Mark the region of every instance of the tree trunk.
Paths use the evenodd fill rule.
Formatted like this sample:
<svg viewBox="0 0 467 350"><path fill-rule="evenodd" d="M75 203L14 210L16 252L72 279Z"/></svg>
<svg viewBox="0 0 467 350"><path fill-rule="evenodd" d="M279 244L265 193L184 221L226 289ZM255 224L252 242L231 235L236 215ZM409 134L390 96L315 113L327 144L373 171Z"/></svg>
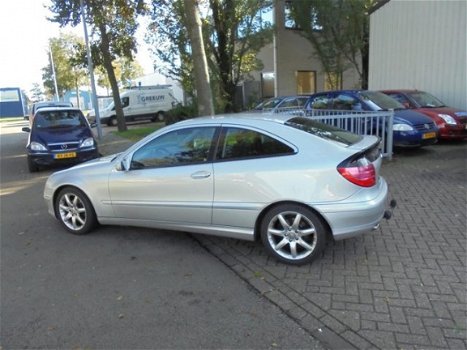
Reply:
<svg viewBox="0 0 467 350"><path fill-rule="evenodd" d="M198 100L198 111L200 116L210 115L214 115L214 110L207 60L204 47L204 43L202 34L201 21L196 0L184 0L185 10L187 20L188 32L190 39L192 49L194 66L195 82Z"/></svg>
<svg viewBox="0 0 467 350"><path fill-rule="evenodd" d="M99 24L99 29L101 36L101 43L100 47L102 51L103 61L104 67L107 73L111 87L112 92L117 120L118 131L126 131L127 129L123 112L119 91L118 85L114 70L112 64L112 60L110 52L110 46L107 32L104 24Z"/></svg>

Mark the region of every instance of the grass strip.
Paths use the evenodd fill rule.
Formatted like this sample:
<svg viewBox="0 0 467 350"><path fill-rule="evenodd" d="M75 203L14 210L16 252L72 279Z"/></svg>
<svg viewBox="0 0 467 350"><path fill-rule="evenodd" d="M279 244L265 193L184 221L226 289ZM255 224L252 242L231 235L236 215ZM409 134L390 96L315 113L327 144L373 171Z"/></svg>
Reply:
<svg viewBox="0 0 467 350"><path fill-rule="evenodd" d="M114 134L123 138L129 139L129 140L133 141L137 141L141 139L164 126L162 123L159 125L149 127L145 127L129 129L123 132L115 131Z"/></svg>

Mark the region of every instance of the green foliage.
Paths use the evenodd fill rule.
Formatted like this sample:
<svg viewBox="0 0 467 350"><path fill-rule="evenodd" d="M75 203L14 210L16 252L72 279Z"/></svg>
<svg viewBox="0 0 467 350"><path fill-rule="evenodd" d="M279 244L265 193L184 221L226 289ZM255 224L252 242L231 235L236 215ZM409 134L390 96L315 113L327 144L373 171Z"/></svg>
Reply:
<svg viewBox="0 0 467 350"><path fill-rule="evenodd" d="M91 48L93 61L96 66L100 65L104 67L107 73L113 96L117 115L118 124L118 128L121 132L126 129L125 121L123 116L118 85L112 63L119 57L125 57L131 61L136 50L137 43L135 38L135 34L138 27L137 17L144 14L146 10L144 0L83 0L85 8L85 20L91 29ZM49 10L55 15L50 20L58 23L62 26L70 25L75 26L81 22L81 11L80 0L52 0Z"/></svg>
<svg viewBox="0 0 467 350"><path fill-rule="evenodd" d="M36 102L40 101L44 99L44 93L39 83L33 83L33 86L31 90L30 91L31 100L32 102Z"/></svg>
<svg viewBox="0 0 467 350"><path fill-rule="evenodd" d="M229 112L235 110L235 88L240 81L248 77L249 72L260 69L263 64L256 59L257 52L272 40L272 27L270 23L262 21L261 12L271 8L271 0L210 0L200 2L203 26L203 32L206 54L210 71L211 83L215 105L217 111ZM193 65L191 51L188 38L183 1L179 0L152 0L152 22L145 40L153 46L152 52L163 64L159 67L155 67L162 73L168 75L180 81L183 87L191 96L195 97L193 82Z"/></svg>
<svg viewBox="0 0 467 350"><path fill-rule="evenodd" d="M316 55L321 62L326 72L335 74L339 76L346 70L352 67L358 72L362 86L366 87L367 79L368 41L368 11L375 0L296 0L290 3L290 16L300 30L299 33L309 40L314 47Z"/></svg>
<svg viewBox="0 0 467 350"><path fill-rule="evenodd" d="M138 77L143 75L143 69L140 64L136 61L132 61L126 58L118 58L112 63L117 81L120 86L126 86L130 85L130 81ZM105 70L102 66L97 66L97 84L102 87L107 89L108 91L111 87L107 74Z"/></svg>
<svg viewBox="0 0 467 350"><path fill-rule="evenodd" d="M76 48L83 42L80 38L73 34L69 33L60 33L59 37L49 39L49 47L52 53L57 83L58 95L63 97L64 91L74 89L78 85L82 83L86 77L86 73L84 69L77 65L73 58L76 56ZM55 95L55 90L51 58L49 53L49 63L46 67L42 68L42 73L43 83L47 94L52 96Z"/></svg>
<svg viewBox="0 0 467 350"><path fill-rule="evenodd" d="M169 125L177 122L183 120L193 118L198 116L198 109L196 103L192 103L194 104L186 105L188 106L179 105L174 108L171 110L165 113L165 121L166 125Z"/></svg>

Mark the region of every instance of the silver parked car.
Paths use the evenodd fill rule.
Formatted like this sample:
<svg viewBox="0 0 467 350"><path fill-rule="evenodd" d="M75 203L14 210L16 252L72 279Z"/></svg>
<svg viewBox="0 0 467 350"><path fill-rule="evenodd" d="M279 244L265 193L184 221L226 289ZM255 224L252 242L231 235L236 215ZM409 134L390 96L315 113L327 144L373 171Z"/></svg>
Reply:
<svg viewBox="0 0 467 350"><path fill-rule="evenodd" d="M387 184L380 174L381 160L378 137L357 135L306 118L274 114L245 114L192 119L165 127L146 137L122 153L92 161L52 174L46 182L44 194L50 214L57 218L69 232L76 234L86 234L98 224L132 225L223 236L249 240L261 239L268 253L283 262L297 264L310 263L323 249L328 238L343 239L374 229L389 212L385 210L388 192Z"/></svg>

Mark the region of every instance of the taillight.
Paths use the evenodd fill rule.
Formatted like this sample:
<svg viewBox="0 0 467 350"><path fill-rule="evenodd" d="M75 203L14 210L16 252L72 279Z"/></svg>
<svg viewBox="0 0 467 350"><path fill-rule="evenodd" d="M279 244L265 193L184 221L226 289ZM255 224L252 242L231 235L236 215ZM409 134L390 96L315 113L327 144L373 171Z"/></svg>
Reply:
<svg viewBox="0 0 467 350"><path fill-rule="evenodd" d="M345 161L340 164L337 168L338 172L346 179L351 182L359 186L364 187L373 187L376 183L376 171L374 165L365 158L360 158L353 161Z"/></svg>

